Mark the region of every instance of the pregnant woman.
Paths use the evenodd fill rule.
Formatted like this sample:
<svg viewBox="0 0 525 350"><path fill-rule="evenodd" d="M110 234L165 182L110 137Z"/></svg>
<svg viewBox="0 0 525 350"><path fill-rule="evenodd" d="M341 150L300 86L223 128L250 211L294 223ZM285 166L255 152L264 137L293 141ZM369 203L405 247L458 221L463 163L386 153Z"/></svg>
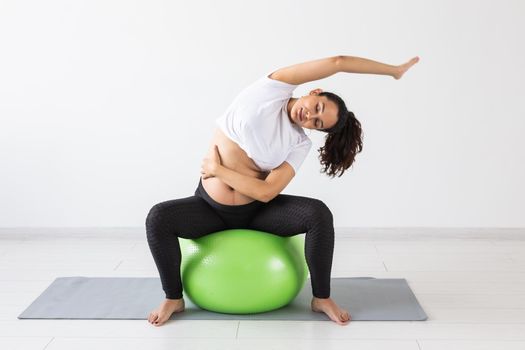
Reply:
<svg viewBox="0 0 525 350"><path fill-rule="evenodd" d="M302 63L269 72L242 91L219 119L207 154L202 163L201 178L193 196L161 202L152 207L146 219L147 240L159 273L166 299L148 316L148 321L155 326L163 325L173 313L184 311L183 289L180 274L181 254L178 237L194 239L225 229L242 228L263 231L282 236L289 236L305 233L305 257L310 273L312 292L311 309L316 312L322 312L339 324L347 325L351 318L347 310L342 310L330 296L330 282L334 242L333 218L329 208L319 199L281 194L300 168L312 145L303 129L312 129L326 133L325 144L318 150L323 172L332 177L341 175L353 164L356 154L362 150L362 133L360 123L337 95L317 89L310 91L309 95L298 98L292 97L292 93L298 85L328 77L339 72L389 75L399 80L407 70L420 59L416 57L401 65L390 65L355 56L336 56Z"/></svg>

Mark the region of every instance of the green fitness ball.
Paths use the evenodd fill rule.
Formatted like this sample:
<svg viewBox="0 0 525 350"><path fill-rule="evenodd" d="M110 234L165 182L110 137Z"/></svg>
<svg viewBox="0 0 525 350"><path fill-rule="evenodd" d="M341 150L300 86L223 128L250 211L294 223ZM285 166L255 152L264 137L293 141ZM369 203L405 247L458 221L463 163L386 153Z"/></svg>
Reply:
<svg viewBox="0 0 525 350"><path fill-rule="evenodd" d="M290 303L299 293L306 281L308 270L304 255L304 235L297 235L289 237L282 237L269 233L245 229L231 229L210 234L197 239L179 239L182 254L181 275L185 295L196 305L203 309L215 312L233 314L245 314L265 312L280 308Z"/></svg>

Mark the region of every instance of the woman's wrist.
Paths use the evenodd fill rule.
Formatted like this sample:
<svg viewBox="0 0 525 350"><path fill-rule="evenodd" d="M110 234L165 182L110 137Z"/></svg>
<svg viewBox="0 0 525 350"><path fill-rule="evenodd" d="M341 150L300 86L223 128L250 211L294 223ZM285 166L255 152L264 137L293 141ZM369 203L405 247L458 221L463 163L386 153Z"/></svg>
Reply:
<svg viewBox="0 0 525 350"><path fill-rule="evenodd" d="M213 168L212 170L212 174L214 177L221 178L221 175L223 175L224 171L225 168L220 164L216 164Z"/></svg>
<svg viewBox="0 0 525 350"><path fill-rule="evenodd" d="M398 73L399 67L379 62L364 58L353 56L339 56L337 60L338 70L339 72L354 73L365 74L369 74L388 75L394 77Z"/></svg>

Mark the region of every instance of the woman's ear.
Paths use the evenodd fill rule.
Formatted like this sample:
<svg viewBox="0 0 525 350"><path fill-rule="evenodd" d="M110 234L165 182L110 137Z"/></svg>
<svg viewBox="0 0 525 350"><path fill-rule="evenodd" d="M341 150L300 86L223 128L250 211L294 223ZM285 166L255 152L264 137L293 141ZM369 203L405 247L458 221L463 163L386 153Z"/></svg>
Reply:
<svg viewBox="0 0 525 350"><path fill-rule="evenodd" d="M310 95L317 95L322 92L323 92L323 90L319 88L316 89L311 91L310 90Z"/></svg>

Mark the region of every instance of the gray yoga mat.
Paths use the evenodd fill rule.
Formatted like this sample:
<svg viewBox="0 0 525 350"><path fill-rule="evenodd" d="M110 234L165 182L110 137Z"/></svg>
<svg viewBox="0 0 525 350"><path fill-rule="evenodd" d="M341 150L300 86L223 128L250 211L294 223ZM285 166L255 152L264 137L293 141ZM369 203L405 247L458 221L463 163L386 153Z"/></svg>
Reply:
<svg viewBox="0 0 525 350"><path fill-rule="evenodd" d="M165 296L158 278L61 277L56 280L24 311L17 318L22 319L146 319L151 311L157 308ZM377 279L370 277L358 277L356 278L331 278L331 297L343 308L349 311L353 321L422 321L428 319L405 279ZM172 314L171 319L192 320L298 320L305 321L331 320L324 314L311 311L310 303L312 296L309 278L304 287L296 298L288 305L277 310L258 314L242 315L221 314L202 310L185 297L185 312Z"/></svg>

